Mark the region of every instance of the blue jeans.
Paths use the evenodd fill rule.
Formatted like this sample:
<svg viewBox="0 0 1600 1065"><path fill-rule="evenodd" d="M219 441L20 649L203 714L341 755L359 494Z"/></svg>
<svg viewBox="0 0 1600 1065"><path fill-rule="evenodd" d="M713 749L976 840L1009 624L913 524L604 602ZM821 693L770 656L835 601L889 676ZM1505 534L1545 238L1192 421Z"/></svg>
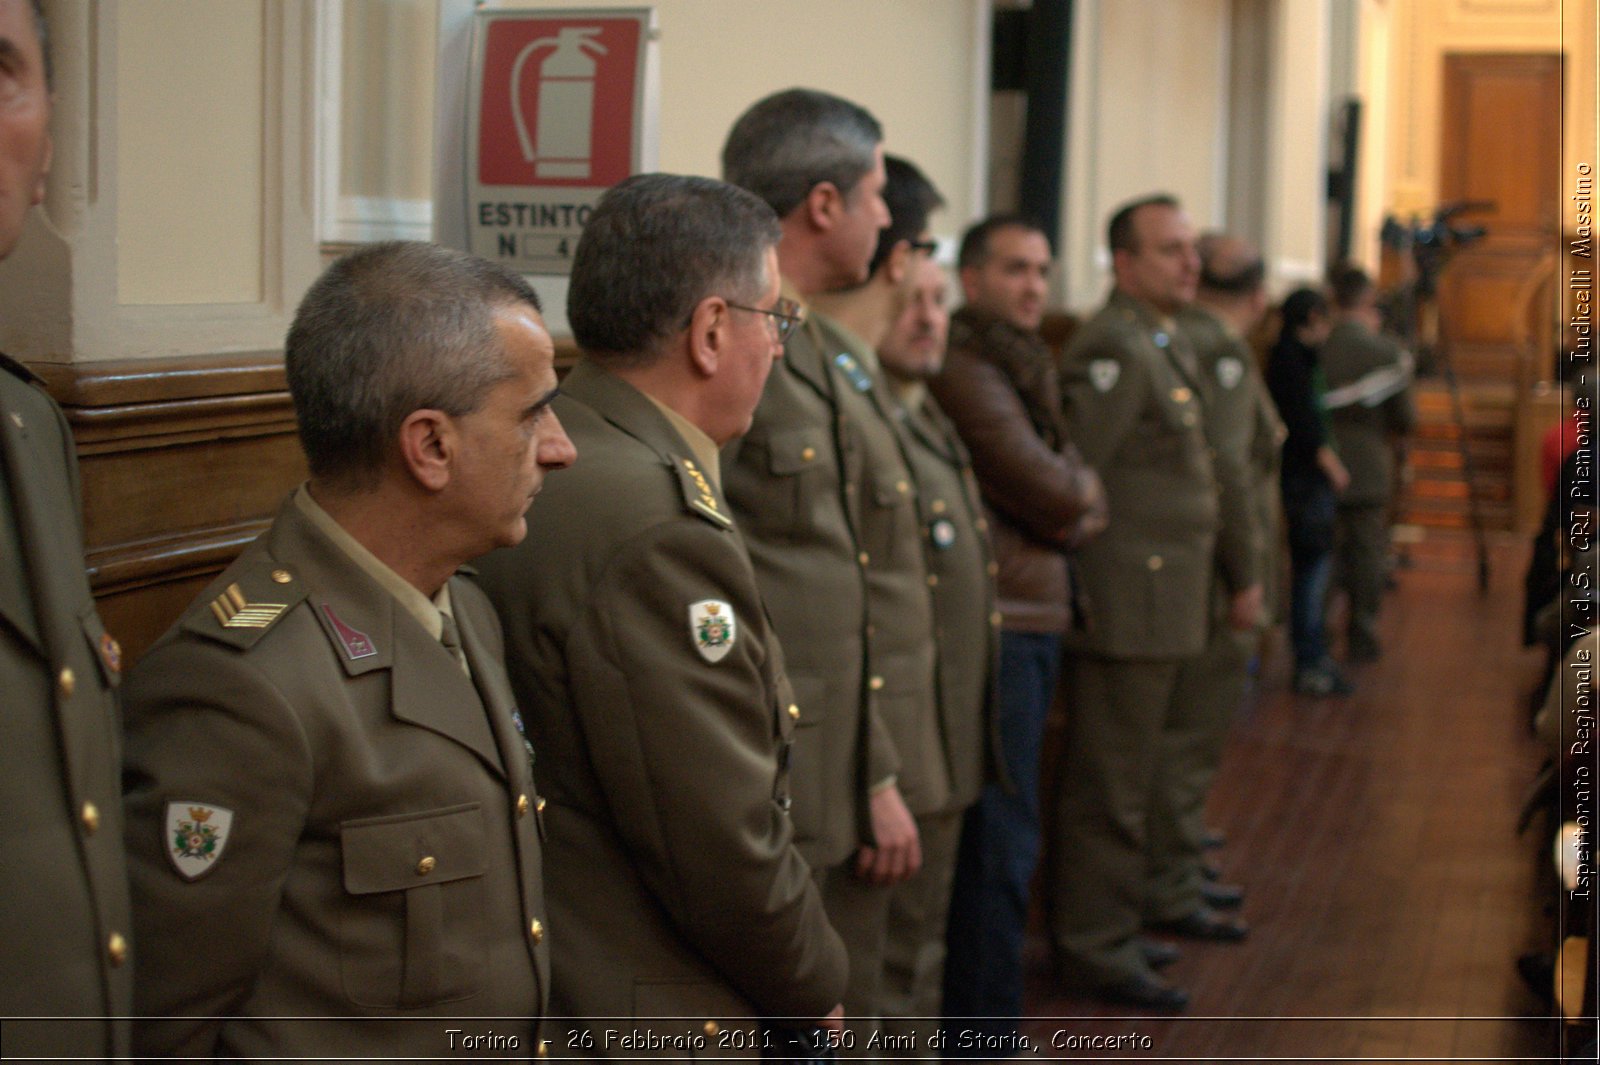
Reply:
<svg viewBox="0 0 1600 1065"><path fill-rule="evenodd" d="M1331 574L1337 501L1331 485L1319 472L1312 476L1284 476L1282 484L1291 568L1290 597L1290 633L1297 670L1323 663L1328 655L1325 631L1325 602Z"/></svg>
<svg viewBox="0 0 1600 1065"><path fill-rule="evenodd" d="M1062 643L1059 634L1001 631L997 706L1002 758L1014 791L990 781L966 815L957 859L948 924L943 1009L951 1034L947 1056L954 1056L955 1033L966 1027L992 1035L1014 1031L1023 1006L1023 952L1030 884L1039 856L1040 840L1039 776L1043 732L1059 678Z"/></svg>

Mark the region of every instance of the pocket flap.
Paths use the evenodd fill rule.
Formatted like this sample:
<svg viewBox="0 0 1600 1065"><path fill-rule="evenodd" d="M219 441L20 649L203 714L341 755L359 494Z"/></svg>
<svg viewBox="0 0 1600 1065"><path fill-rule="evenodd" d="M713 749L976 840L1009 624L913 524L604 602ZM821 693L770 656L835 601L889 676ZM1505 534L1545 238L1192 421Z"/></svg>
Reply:
<svg viewBox="0 0 1600 1065"><path fill-rule="evenodd" d="M822 431L813 426L771 433L767 440L770 473L785 475L799 473L815 466L825 453Z"/></svg>
<svg viewBox="0 0 1600 1065"><path fill-rule="evenodd" d="M480 804L472 803L445 809L344 822L340 827L345 889L352 894L390 892L484 875L485 828Z"/></svg>

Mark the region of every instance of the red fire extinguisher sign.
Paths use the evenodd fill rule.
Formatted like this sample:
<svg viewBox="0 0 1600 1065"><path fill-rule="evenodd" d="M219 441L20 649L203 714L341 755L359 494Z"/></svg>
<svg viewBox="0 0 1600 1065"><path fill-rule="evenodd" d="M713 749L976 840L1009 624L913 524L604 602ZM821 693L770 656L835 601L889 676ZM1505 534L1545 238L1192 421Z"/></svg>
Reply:
<svg viewBox="0 0 1600 1065"><path fill-rule="evenodd" d="M471 87L467 171L471 250L530 273L564 273L584 221L603 190L639 170L646 49L653 12L645 9L590 11L483 11L478 16Z"/></svg>

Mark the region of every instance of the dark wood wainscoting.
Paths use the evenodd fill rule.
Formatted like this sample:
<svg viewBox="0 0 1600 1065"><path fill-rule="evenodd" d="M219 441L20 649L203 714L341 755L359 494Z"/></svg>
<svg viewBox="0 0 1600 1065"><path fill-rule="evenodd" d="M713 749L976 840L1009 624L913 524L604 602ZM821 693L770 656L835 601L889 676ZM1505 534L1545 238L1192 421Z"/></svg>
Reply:
<svg viewBox="0 0 1600 1065"><path fill-rule="evenodd" d="M89 576L106 626L122 641L130 664L174 621L207 581L223 569L266 526L282 497L305 476L280 352L268 351L208 357L33 366L65 411L76 440L80 460Z"/></svg>

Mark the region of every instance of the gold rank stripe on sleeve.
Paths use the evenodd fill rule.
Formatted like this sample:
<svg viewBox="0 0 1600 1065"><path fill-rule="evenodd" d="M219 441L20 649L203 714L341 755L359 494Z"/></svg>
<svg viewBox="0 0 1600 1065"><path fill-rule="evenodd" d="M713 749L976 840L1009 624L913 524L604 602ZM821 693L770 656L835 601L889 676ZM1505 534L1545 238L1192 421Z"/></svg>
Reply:
<svg viewBox="0 0 1600 1065"><path fill-rule="evenodd" d="M235 629L264 629L271 625L288 607L283 603L249 602L238 584L233 583L209 605L213 613L224 628Z"/></svg>

